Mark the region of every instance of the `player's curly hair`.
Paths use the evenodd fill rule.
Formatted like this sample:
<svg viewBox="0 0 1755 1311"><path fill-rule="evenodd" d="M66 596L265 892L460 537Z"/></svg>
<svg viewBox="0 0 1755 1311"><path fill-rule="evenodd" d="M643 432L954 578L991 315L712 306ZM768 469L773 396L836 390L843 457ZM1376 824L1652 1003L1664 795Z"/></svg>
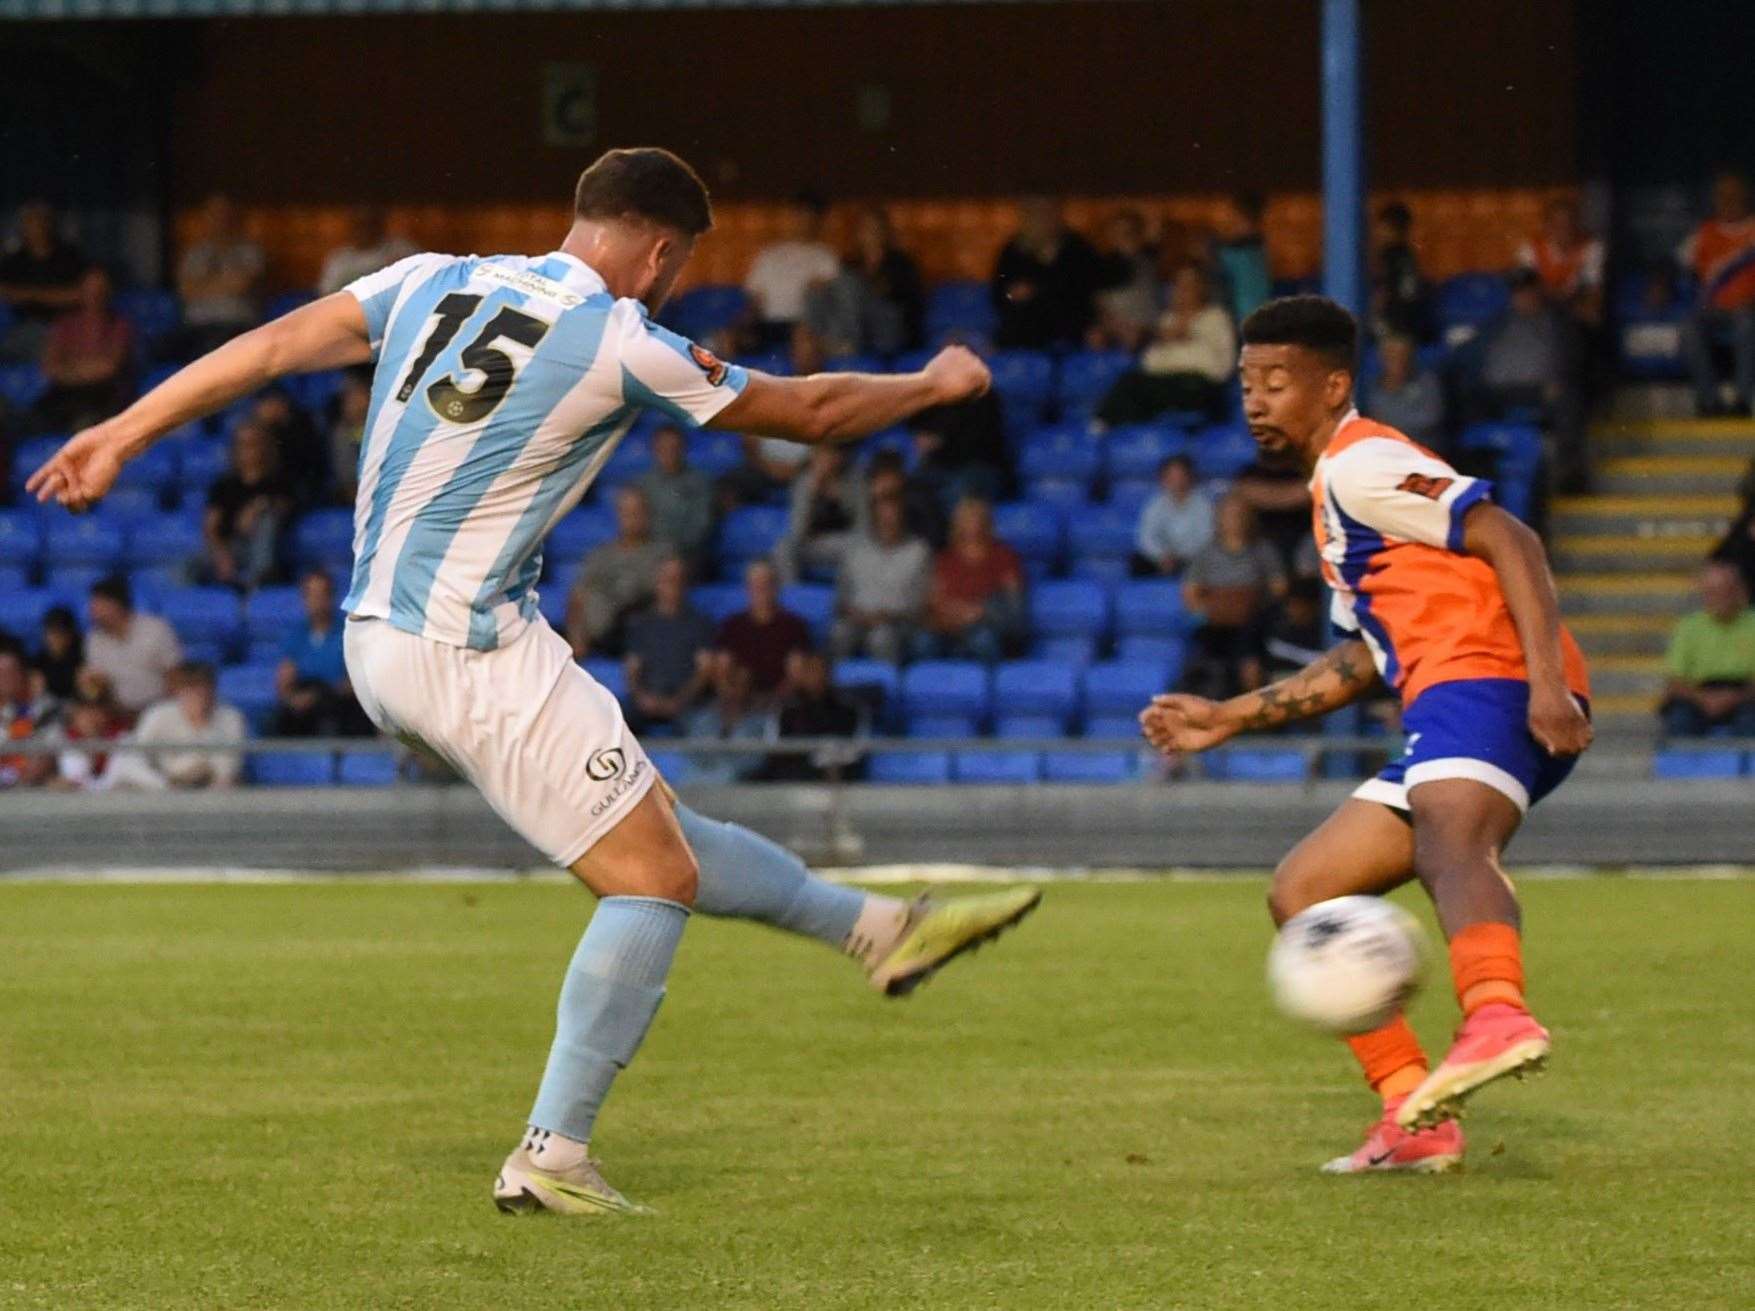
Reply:
<svg viewBox="0 0 1755 1311"><path fill-rule="evenodd" d="M601 220L636 218L666 226L693 238L712 228L711 204L705 184L689 164L671 152L657 147L610 150L598 158L580 177L575 192L575 212L579 217Z"/></svg>
<svg viewBox="0 0 1755 1311"><path fill-rule="evenodd" d="M1350 312L1334 300L1318 295L1296 295L1268 301L1244 319L1241 329L1243 345L1295 345L1311 351L1333 368L1355 370L1358 345L1358 323Z"/></svg>

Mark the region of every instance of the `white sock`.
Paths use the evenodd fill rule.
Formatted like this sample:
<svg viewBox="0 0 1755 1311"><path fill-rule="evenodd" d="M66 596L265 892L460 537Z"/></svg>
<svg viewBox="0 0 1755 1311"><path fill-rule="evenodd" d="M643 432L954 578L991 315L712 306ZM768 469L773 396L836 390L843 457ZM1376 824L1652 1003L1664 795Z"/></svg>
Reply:
<svg viewBox="0 0 1755 1311"><path fill-rule="evenodd" d="M881 961L894 949L908 925L910 904L900 899L868 893L853 927L843 945L843 950L869 968Z"/></svg>
<svg viewBox="0 0 1755 1311"><path fill-rule="evenodd" d="M556 1173L563 1173L587 1162L588 1156L588 1144L555 1132L527 1125L523 1146L525 1153L537 1167Z"/></svg>

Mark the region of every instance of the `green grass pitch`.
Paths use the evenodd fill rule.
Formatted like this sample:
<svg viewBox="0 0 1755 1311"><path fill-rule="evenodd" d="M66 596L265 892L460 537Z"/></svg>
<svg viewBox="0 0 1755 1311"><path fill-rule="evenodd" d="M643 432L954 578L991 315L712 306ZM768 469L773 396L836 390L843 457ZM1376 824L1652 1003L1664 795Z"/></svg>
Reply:
<svg viewBox="0 0 1755 1311"><path fill-rule="evenodd" d="M1354 1144L1372 1108L1339 1044L1293 1030L1269 1011L1260 976L1266 937L1259 881L1053 886L1036 918L905 1002L882 1001L833 953L753 927L695 920L649 1043L611 1099L596 1141L610 1179L661 1213L638 1221L500 1217L487 1201L494 1169L521 1127L547 1043L554 989L591 903L561 885L0 886L0 1308L50 1308L876 1308L1620 1309L1755 1307L1755 1020L1751 1020L1755 882L1592 880L1526 884L1532 993L1557 1042L1546 1079L1489 1090L1475 1103L1468 1172L1451 1178L1324 1179L1313 1167ZM1438 979L1414 1016L1428 1042L1442 1043L1454 1014Z"/></svg>

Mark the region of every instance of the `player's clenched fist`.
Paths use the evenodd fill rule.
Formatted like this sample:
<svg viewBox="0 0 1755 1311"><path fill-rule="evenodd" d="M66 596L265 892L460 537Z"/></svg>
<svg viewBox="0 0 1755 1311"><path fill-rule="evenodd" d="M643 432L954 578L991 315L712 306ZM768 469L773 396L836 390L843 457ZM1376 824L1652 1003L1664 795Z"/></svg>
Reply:
<svg viewBox="0 0 1755 1311"><path fill-rule="evenodd" d="M26 491L40 502L53 501L72 511L86 510L110 490L119 474L122 464L118 443L112 435L108 422L83 431L63 445L52 458L31 475L26 484Z"/></svg>
<svg viewBox="0 0 1755 1311"><path fill-rule="evenodd" d="M991 373L986 364L972 350L960 345L950 345L941 349L926 365L924 372L947 404L976 398L985 393L991 384Z"/></svg>
<svg viewBox="0 0 1755 1311"><path fill-rule="evenodd" d="M1531 734L1552 756L1567 756L1580 754L1592 743L1593 731L1590 721L1568 689L1562 683L1550 686L1532 685L1528 715L1528 727Z"/></svg>
<svg viewBox="0 0 1755 1311"><path fill-rule="evenodd" d="M1161 753L1201 751L1225 741L1235 733L1235 727L1224 721L1219 703L1202 697L1186 694L1159 694L1139 716L1142 732L1147 741Z"/></svg>

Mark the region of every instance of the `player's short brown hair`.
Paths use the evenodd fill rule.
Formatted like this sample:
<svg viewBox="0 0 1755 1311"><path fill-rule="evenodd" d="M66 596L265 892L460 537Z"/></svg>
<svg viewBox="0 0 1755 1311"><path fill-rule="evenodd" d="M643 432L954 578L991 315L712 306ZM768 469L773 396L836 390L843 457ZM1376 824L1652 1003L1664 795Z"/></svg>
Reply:
<svg viewBox="0 0 1755 1311"><path fill-rule="evenodd" d="M690 165L668 150L652 147L610 150L598 158L580 177L575 192L576 215L593 220L638 219L671 228L693 238L712 228L711 206L706 186Z"/></svg>
<svg viewBox="0 0 1755 1311"><path fill-rule="evenodd" d="M1240 328L1243 345L1292 345L1311 351L1333 369L1355 370L1358 345L1358 323L1350 312L1332 299L1317 295L1294 295L1268 301L1245 318Z"/></svg>

